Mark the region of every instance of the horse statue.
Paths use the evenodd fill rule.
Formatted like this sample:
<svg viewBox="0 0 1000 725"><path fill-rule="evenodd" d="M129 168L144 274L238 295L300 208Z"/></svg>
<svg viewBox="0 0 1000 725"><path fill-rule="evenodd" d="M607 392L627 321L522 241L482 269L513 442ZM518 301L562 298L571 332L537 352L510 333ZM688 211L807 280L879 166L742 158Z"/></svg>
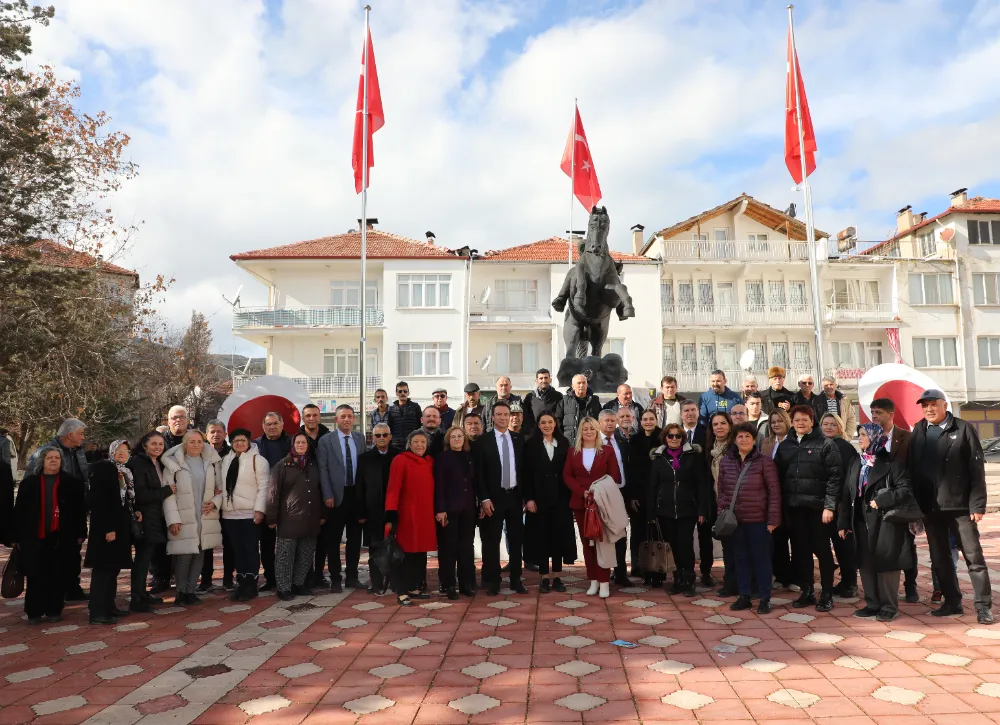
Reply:
<svg viewBox="0 0 1000 725"><path fill-rule="evenodd" d="M567 358L585 358L588 354L600 358L608 336L611 310L615 309L620 320L634 317L635 311L627 289L621 280L622 264L614 262L610 254L607 241L610 228L610 219L605 207L593 207L589 218L587 233L579 247L579 259L567 274L559 293L552 303L552 307L558 312L566 311L563 334Z"/></svg>

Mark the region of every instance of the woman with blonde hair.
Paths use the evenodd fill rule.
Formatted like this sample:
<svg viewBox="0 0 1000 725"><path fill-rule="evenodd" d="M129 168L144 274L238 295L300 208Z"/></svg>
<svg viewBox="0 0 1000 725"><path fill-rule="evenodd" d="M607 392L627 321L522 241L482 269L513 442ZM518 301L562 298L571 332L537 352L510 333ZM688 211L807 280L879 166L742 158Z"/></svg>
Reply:
<svg viewBox="0 0 1000 725"><path fill-rule="evenodd" d="M776 408L769 414L767 425L766 434L759 444L760 449L762 454L768 456L773 460L775 459L777 447L787 436L792 427L790 418L787 412L780 408Z"/></svg>
<svg viewBox="0 0 1000 725"><path fill-rule="evenodd" d="M437 523L437 534L439 558L439 580L449 599L456 600L460 592L469 596L473 596L476 586L474 542L477 517L474 468L467 434L462 427L452 427L446 433L443 440L444 449L433 459L435 516ZM456 581L456 563L459 571Z"/></svg>

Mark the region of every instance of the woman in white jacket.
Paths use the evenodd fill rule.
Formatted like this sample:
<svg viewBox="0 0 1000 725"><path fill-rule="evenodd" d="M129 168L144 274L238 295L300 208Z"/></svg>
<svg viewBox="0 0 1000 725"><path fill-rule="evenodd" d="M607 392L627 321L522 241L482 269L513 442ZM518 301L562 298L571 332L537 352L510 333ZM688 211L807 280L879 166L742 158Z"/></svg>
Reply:
<svg viewBox="0 0 1000 725"><path fill-rule="evenodd" d="M168 531L167 553L172 556L177 593L174 605L197 604L202 601L194 594L206 550L221 546L222 540L219 513L222 503L221 459L212 446L206 444L202 431L191 429L184 434L181 444L172 448L160 458L164 467L164 485L175 484L176 494L167 498L163 504Z"/></svg>
<svg viewBox="0 0 1000 725"><path fill-rule="evenodd" d="M251 433L243 428L231 431L229 435L231 450L222 460L223 497L222 502L222 526L233 547L236 571L236 586L231 596L233 600L245 601L258 597L257 580L260 564L259 545L261 524L264 518L269 487L269 464L258 452L256 446L251 443Z"/></svg>

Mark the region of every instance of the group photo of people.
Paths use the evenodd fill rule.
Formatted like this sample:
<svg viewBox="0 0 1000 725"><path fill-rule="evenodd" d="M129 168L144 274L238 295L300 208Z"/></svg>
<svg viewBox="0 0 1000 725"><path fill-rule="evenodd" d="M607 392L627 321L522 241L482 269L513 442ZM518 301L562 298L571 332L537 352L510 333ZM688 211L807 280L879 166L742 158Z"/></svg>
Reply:
<svg viewBox="0 0 1000 725"><path fill-rule="evenodd" d="M31 454L18 489L4 542L16 551L16 570L25 579L24 610L28 623L58 622L66 602L87 601L92 625L110 625L129 614L153 612L158 605L197 606L203 593L222 585L234 601L248 601L271 589L281 601L352 588L408 606L437 594L454 601L461 597L564 593L566 567L583 563L588 597L609 598L617 587L661 587L670 596L693 597L706 592L728 601L729 610L771 614L772 591L791 591L792 607L830 613L837 598L860 602L852 615L889 623L899 615L899 601L919 603L917 537L927 536L933 582L932 616L965 614L956 566L961 551L971 580L976 621L993 624L991 586L977 527L986 510L985 457L975 428L951 413L941 390L925 389L917 401L924 416L910 431L895 426L895 402L877 397L870 405L872 421L861 425L834 378L800 377L795 393L785 387L785 369L773 365L765 388L751 375L734 391L722 371L715 370L697 400L681 397L675 377L665 375L645 408L625 383L603 404L582 373L561 393L546 368L536 371L534 389L517 395L504 375L488 400L475 382L465 386L462 403L451 409L446 389L437 389L426 407L412 400L407 382L374 393L375 407L365 414L340 404L331 429L321 423L321 409L311 403L300 410L301 425L290 433L279 412L265 414L259 437L214 418L198 429L180 404L169 408L164 425L133 440L114 440L96 456L83 420L65 419L53 439ZM130 594L121 608L118 594L124 570ZM81 586L81 571L91 569L89 592ZM436 578L427 555L437 556Z"/></svg>

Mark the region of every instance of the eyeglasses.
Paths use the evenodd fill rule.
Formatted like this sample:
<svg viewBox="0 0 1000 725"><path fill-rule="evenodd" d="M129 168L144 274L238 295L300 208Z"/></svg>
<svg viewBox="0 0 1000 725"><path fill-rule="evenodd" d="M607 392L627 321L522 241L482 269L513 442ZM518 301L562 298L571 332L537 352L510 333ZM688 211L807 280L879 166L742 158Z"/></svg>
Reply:
<svg viewBox="0 0 1000 725"><path fill-rule="evenodd" d="M683 434L679 434L675 433L671 434L667 433L665 437L666 439L670 439L677 440L682 439L685 437Z"/></svg>
<svg viewBox="0 0 1000 725"><path fill-rule="evenodd" d="M434 394L433 397L434 398L436 399L439 398L443 399L447 397L447 394Z"/></svg>
<svg viewBox="0 0 1000 725"><path fill-rule="evenodd" d="M391 433L383 433L379 434L373 434L373 438L387 438L391 437Z"/></svg>
<svg viewBox="0 0 1000 725"><path fill-rule="evenodd" d="M805 386L814 386L814 382L810 381L803 381L798 384Z"/></svg>
<svg viewBox="0 0 1000 725"><path fill-rule="evenodd" d="M408 389L397 389L396 392L397 396L399 394L408 394Z"/></svg>

